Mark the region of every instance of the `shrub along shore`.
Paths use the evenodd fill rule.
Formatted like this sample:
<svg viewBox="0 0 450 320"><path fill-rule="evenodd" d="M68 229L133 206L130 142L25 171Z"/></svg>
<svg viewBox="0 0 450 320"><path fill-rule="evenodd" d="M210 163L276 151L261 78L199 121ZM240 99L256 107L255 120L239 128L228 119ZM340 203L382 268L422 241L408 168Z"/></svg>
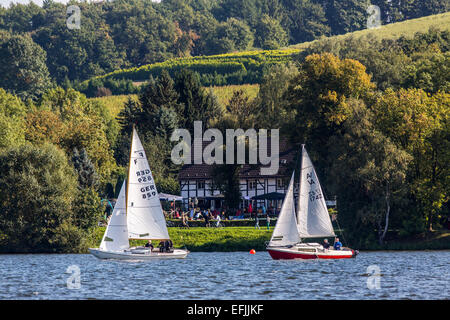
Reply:
<svg viewBox="0 0 450 320"><path fill-rule="evenodd" d="M265 251L266 243L269 241L273 231L274 226L271 226L269 231L264 223L260 223L261 230L253 227L230 227L218 228L192 227L188 229L177 227L169 227L168 230L175 247L181 248L185 247L192 252L220 252L247 251L254 249L257 251ZM353 249L364 250L437 250L450 249L450 231L445 232L439 231L427 234L423 234L407 240L389 240L382 248L377 242L367 244L363 247ZM101 227L96 229L96 247L100 244L105 228ZM139 240L132 240L130 245L143 245L147 241ZM341 237L341 241L343 240L340 232L337 232L337 236ZM348 244L344 240L344 245ZM158 242L153 244L157 246Z"/></svg>

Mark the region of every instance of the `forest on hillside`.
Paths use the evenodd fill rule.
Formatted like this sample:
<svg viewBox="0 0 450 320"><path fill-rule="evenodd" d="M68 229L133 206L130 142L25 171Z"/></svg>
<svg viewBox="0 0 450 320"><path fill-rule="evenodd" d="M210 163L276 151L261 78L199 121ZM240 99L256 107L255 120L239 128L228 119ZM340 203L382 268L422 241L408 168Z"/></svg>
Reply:
<svg viewBox="0 0 450 320"><path fill-rule="evenodd" d="M281 9L288 4L304 5L326 16L325 3L339 3L332 1L245 1L249 6L232 11L234 1L164 1L160 4L143 1L116 1L97 4L81 3L92 22L78 32L66 30L64 6L47 0L42 8L31 5L0 8L0 32L0 250L7 252L82 252L92 241L93 231L102 218L108 199L116 197L127 172L131 126L136 123L159 192L179 193L178 173L181 167L171 162L171 151L174 145L170 138L175 128L193 129L193 121L202 121L205 129L280 129L280 135L296 147L305 142L327 197L337 196L339 221L351 246L359 248L375 242L382 248L389 241L388 232L405 237L443 229L449 217L450 121L450 36L449 31L430 29L411 36L394 39L363 38L321 39L284 61L259 69L259 91L251 98L237 86L229 99L220 101L212 90L204 87L201 73L183 68L171 72L163 69L157 76L149 78L138 94L129 96L117 113L101 100L88 98L76 89L76 81L120 67L163 60L181 54L173 48L172 25L180 36L197 34L188 42L189 54L197 54L209 34L197 38L206 27L198 23L219 27L236 20L254 35L265 28L255 27L265 12L277 12L258 5L263 3L280 5L280 17L297 11ZM214 184L225 196L228 210L235 211L240 195L236 182L240 164L214 165ZM425 14L429 8L413 9L420 1L408 1L409 7L399 13L390 10L389 19L404 19L406 14ZM299 40L291 38L295 29L280 18L279 23L290 44ZM328 34L347 31L325 23ZM229 16L234 14L255 13L239 19ZM217 45L207 44L207 50L223 50ZM237 42L240 33L225 33ZM144 23L156 23L155 28L137 26ZM315 26L302 25L305 30L316 30ZM162 33L169 38L161 42Z"/></svg>
<svg viewBox="0 0 450 320"><path fill-rule="evenodd" d="M73 1L66 5L49 0L45 0L42 8L32 3L26 5L18 4L0 8L0 57L19 48L34 56L33 61L36 65L32 77L41 79L33 87L36 96L52 81L58 84L81 81L122 68L137 67L147 64L166 61L170 58L217 54L247 50L252 48L275 49L291 44L295 44L328 36L342 34L366 28L370 14L367 10L370 4L380 7L380 24L386 24L446 12L450 9L447 0L415 0L395 2L383 0L166 0L156 3L149 0L122 0L95 2L79 2ZM67 11L68 5L77 5L80 10L79 28L71 29L66 26L72 20L73 12ZM9 88L20 94L20 88L16 88L8 81L6 76L0 87ZM27 64L26 59L16 51L14 60Z"/></svg>

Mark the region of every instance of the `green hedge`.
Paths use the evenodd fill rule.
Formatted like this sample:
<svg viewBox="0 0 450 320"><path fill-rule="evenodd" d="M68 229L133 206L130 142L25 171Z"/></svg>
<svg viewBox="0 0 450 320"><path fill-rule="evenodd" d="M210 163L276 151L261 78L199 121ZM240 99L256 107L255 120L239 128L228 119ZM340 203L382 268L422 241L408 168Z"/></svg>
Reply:
<svg viewBox="0 0 450 320"><path fill-rule="evenodd" d="M120 69L102 76L95 77L80 84L77 89L91 97L98 87L105 87L110 89L113 94L131 94L136 93L139 89L131 84L133 80L137 82L147 81L151 76L156 77L160 75L163 70L167 70L173 78L180 69L189 69L199 73L201 82L203 86L217 86L230 85L253 84L259 83L264 69L268 66L275 64L291 61L294 56L301 51L297 49L288 49L284 50L275 50L253 51L219 55L182 58L171 59L164 62L126 69Z"/></svg>

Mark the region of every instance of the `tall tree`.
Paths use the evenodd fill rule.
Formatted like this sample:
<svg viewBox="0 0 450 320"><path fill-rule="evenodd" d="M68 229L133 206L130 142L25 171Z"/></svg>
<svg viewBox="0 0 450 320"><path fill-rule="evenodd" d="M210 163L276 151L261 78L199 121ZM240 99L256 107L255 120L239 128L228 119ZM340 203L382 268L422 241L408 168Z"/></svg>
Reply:
<svg viewBox="0 0 450 320"><path fill-rule="evenodd" d="M0 79L0 87L12 93L17 95L23 99L37 99L50 85L50 79L48 70L46 64L47 53L27 35L13 35L0 45L0 59L2 62L0 65L0 72L2 76Z"/></svg>
<svg viewBox="0 0 450 320"><path fill-rule="evenodd" d="M339 131L331 137L327 151L331 159L330 185L339 198L339 216L343 220L346 233L354 240L370 239L373 235L372 230L376 229L378 234L378 241L381 246L384 242L389 228L392 224L392 218L399 214L399 205L406 193L407 189L405 184L408 164L412 157L406 152L399 148L380 132L375 129L373 123L373 114L366 107L362 101L353 99L348 102L353 115L345 120ZM361 241L358 245L364 245Z"/></svg>
<svg viewBox="0 0 450 320"><path fill-rule="evenodd" d="M214 119L221 114L221 108L215 102L216 100L212 97L210 92L206 91L201 85L198 74L188 70L184 69L177 74L175 78L175 89L179 95L178 101L180 105L178 112L179 123L181 127L193 132L194 121L202 121L204 127L208 126L209 121Z"/></svg>
<svg viewBox="0 0 450 320"><path fill-rule="evenodd" d="M77 191L76 187L77 183L73 170L68 164L67 158L62 151L51 145L47 145L36 147L28 145L20 147L15 147L0 153L0 205L2 214L0 220L0 228L8 241L3 250L15 252L60 252L67 249L66 244L69 242L72 250L82 245L82 239L78 230L72 223L73 215L72 204L75 198Z"/></svg>

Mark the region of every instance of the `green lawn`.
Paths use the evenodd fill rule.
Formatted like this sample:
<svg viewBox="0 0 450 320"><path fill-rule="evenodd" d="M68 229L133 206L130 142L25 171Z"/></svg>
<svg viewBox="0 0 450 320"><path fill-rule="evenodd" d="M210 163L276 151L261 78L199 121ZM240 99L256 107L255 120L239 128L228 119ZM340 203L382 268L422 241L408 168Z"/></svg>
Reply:
<svg viewBox="0 0 450 320"><path fill-rule="evenodd" d="M344 39L350 37L357 39L366 36L370 34L379 39L396 39L402 36L413 37L416 32L427 32L432 27L442 30L450 30L450 12L441 14L433 15L415 19L384 25L379 28L373 29L366 29L332 37L329 38L340 39ZM310 42L301 43L289 46L290 49L299 49L301 50L306 48L314 42L319 40L315 40Z"/></svg>
<svg viewBox="0 0 450 320"><path fill-rule="evenodd" d="M191 251L202 251L206 252L217 251L250 251L251 249L260 250L265 250L265 242L270 240L271 235L273 231L273 227L268 231L266 226L261 225L261 229L256 229L253 227L236 227L214 228L207 228L201 227L186 229L174 227L169 227L168 230L175 247L183 248L184 247ZM100 244L105 228L101 227L96 229L95 240L96 238L96 247ZM133 240L130 245L144 245L146 241Z"/></svg>

